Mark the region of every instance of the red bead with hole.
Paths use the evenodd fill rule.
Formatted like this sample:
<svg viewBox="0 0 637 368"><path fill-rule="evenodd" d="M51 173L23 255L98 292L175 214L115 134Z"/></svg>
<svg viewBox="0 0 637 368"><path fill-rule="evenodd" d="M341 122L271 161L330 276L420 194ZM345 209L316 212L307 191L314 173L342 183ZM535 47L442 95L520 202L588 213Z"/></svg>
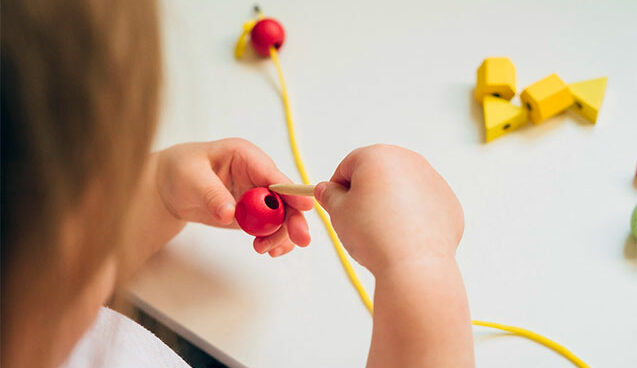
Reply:
<svg viewBox="0 0 637 368"><path fill-rule="evenodd" d="M263 56L270 56L269 48L273 47L278 50L283 45L285 38L285 32L282 26L277 20L270 18L265 18L256 23L251 32L251 42L256 52Z"/></svg>
<svg viewBox="0 0 637 368"><path fill-rule="evenodd" d="M236 206L235 215L236 220L240 227L247 233L251 235L261 237L270 235L277 231L283 224L285 217L285 212L284 205L280 197L275 193L264 187L258 187L250 190L243 194Z"/></svg>

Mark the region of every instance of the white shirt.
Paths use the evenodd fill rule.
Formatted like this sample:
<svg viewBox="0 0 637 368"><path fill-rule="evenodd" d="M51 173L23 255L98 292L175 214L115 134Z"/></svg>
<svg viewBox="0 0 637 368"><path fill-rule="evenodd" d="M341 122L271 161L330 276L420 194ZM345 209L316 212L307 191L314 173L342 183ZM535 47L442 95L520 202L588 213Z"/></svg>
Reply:
<svg viewBox="0 0 637 368"><path fill-rule="evenodd" d="M68 359L61 367L68 368L102 367L117 368L133 368L178 367L189 368L188 364L172 350L153 334L140 325L121 314L109 308L102 307L94 324L77 343Z"/></svg>

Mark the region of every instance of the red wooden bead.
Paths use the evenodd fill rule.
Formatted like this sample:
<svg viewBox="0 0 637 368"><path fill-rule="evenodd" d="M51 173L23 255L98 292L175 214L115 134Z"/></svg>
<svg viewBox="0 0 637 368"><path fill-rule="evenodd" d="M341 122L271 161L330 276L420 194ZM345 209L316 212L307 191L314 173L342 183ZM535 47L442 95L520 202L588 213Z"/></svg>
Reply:
<svg viewBox="0 0 637 368"><path fill-rule="evenodd" d="M248 234L261 237L270 235L277 231L283 223L285 218L285 212L284 205L280 197L275 193L264 187L258 187L250 190L243 194L236 206L235 215L236 220L240 227Z"/></svg>
<svg viewBox="0 0 637 368"><path fill-rule="evenodd" d="M251 42L255 51L261 55L266 56L270 56L269 49L272 45L277 50L283 45L285 38L285 32L282 26L277 20L270 18L265 18L256 23L251 32Z"/></svg>

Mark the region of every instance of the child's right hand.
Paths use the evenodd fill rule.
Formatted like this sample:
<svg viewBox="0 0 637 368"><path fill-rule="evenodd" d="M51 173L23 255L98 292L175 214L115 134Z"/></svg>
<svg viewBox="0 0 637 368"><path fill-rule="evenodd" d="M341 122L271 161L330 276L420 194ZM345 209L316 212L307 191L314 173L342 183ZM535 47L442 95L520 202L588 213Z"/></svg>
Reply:
<svg viewBox="0 0 637 368"><path fill-rule="evenodd" d="M420 154L395 146L375 145L354 150L339 165L330 181L318 184L315 190L315 197L331 216L332 224L350 255L374 274L388 267L400 266L434 257L452 258L462 236L464 225L463 212L458 200L445 181Z"/></svg>

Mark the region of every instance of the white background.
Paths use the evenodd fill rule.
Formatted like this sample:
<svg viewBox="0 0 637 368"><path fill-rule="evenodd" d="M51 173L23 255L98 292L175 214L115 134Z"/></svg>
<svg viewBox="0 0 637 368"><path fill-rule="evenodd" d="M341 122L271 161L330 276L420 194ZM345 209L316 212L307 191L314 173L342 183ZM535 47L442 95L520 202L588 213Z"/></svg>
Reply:
<svg viewBox="0 0 637 368"><path fill-rule="evenodd" d="M629 238L629 216L637 200L637 184L633 182L637 153L637 2L633 1L361 1L261 1L264 12L281 20L288 34L280 55L291 96L301 150L313 181L326 180L341 159L355 147L380 142L402 145L424 154L448 181L460 199L466 214L466 231L457 255L465 280L473 318L517 325L537 331L567 346L593 367L637 367L637 247ZM136 303L225 362L256 367L349 367L365 365L372 321L346 278L317 216L308 215L313 243L277 260L256 254L251 247L251 238L243 233L191 225L148 265L131 287ZM162 148L180 142L242 136L263 148L292 179L299 180L288 145L276 75L270 60L236 62L232 51L243 22L250 18L253 1L165 0L162 5L166 63L165 110L155 147ZM569 111L538 126L527 126L487 145L483 144L481 109L472 97L476 68L487 56L509 56L517 68L518 90L556 71L568 83L607 75L609 79L605 100L596 126ZM477 366L482 367L570 367L568 362L547 349L526 340L475 327ZM368 290L373 292L373 279L364 269L356 267Z"/></svg>

